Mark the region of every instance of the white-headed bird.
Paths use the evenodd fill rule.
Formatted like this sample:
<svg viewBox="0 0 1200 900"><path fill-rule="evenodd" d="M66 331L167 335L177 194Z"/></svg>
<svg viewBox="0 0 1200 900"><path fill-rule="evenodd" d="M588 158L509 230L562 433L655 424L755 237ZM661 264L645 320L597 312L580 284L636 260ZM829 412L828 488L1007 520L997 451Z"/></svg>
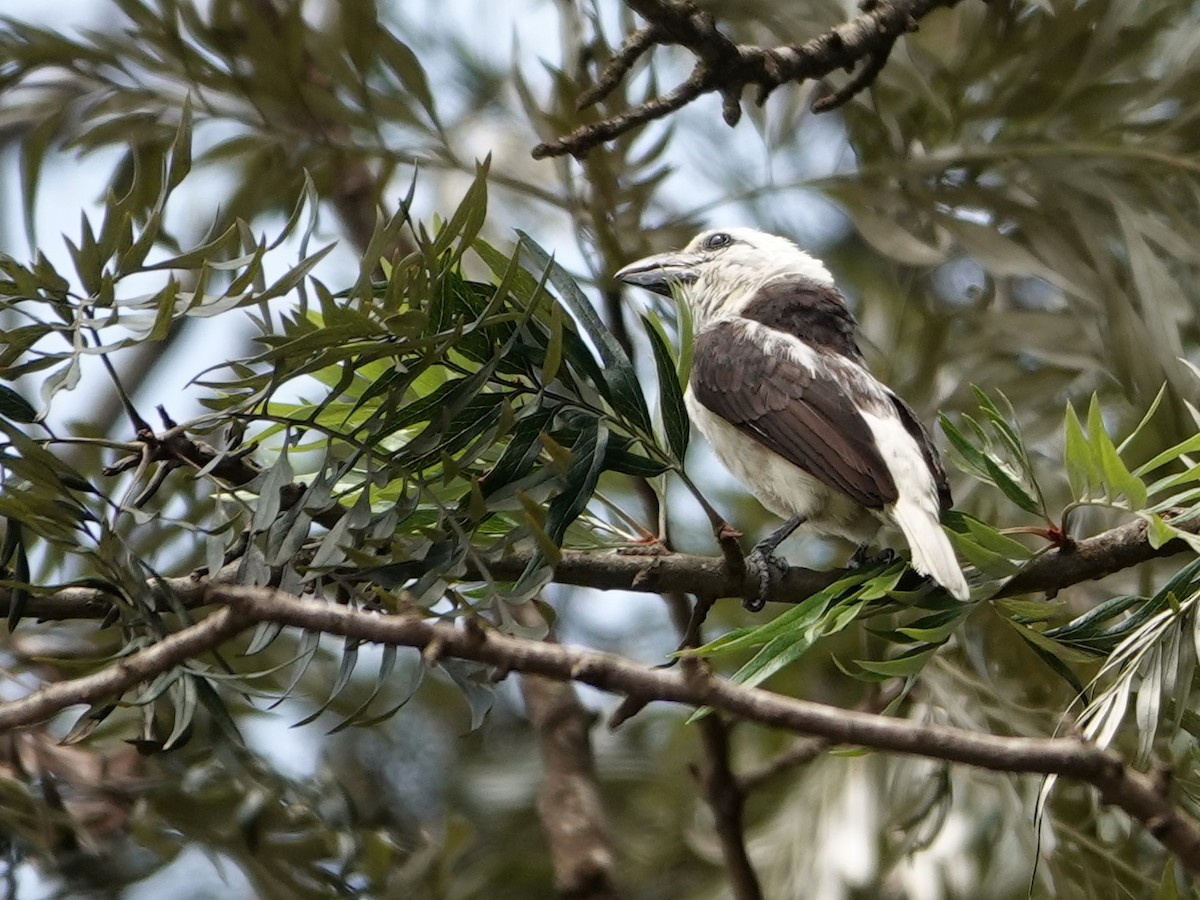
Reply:
<svg viewBox="0 0 1200 900"><path fill-rule="evenodd" d="M768 589L775 548L802 523L821 535L841 535L865 547L884 520L897 524L910 545L913 567L965 601L969 589L939 517L952 503L945 471L928 434L911 407L868 371L856 342L857 324L824 264L784 238L741 227L704 231L681 250L640 259L617 272L616 278L669 297L675 284L692 311L695 331L693 366L685 398L690 417L723 463L767 508L787 521L755 547L747 561L757 567L761 583L760 595L747 601L748 608L760 609Z"/></svg>

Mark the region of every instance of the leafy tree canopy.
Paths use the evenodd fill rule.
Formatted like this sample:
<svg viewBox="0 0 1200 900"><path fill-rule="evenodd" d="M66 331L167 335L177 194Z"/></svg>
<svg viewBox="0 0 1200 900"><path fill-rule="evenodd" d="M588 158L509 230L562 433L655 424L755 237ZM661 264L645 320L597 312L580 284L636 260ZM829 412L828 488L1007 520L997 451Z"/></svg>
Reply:
<svg viewBox="0 0 1200 900"><path fill-rule="evenodd" d="M0 808L9 896L184 896L224 877L245 896L514 897L1183 896L1200 868L1200 720L1195 685L1200 594L1197 271L1200 260L1200 58L1194 10L1161 0L1122 3L878 0L847 16L844 5L601 0L500 12L370 2L112 0L93 4L87 26L0 19L0 102L9 215L0 228L0 603L6 614ZM972 578L972 603L952 601L897 564L845 570L840 546L808 538L758 618L736 605L747 578L732 523L750 539L768 520L691 437L682 398L692 355L687 311L626 296L610 276L623 264L723 221L791 234L828 263L855 308L873 369L939 426L957 498L946 524ZM74 168L87 173L88 196L65 196Z"/></svg>

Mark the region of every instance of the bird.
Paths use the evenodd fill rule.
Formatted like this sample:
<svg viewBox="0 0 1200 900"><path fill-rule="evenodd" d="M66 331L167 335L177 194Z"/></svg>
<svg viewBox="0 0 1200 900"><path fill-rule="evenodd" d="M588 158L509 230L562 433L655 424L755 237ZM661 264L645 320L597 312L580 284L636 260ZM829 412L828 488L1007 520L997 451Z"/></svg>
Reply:
<svg viewBox="0 0 1200 900"><path fill-rule="evenodd" d="M940 519L953 503L946 473L935 446L914 410L869 371L857 343L857 323L826 265L789 239L749 228L735 227L703 231L681 250L650 256L619 269L614 278L667 297L676 289L690 309L694 332L692 367L684 397L689 416L725 467L768 509L786 522L761 540L745 558L759 575L759 595L743 600L751 611L763 608L773 572L787 568L774 550L801 525L819 534L846 537L860 546L853 559L859 564L882 522L894 522L908 541L913 569L938 583L957 599L969 600L968 585Z"/></svg>

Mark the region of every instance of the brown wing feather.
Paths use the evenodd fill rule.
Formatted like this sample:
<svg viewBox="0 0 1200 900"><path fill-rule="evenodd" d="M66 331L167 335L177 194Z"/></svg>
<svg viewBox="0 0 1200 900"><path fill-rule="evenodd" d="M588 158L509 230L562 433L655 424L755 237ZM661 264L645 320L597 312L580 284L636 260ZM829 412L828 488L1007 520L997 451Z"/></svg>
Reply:
<svg viewBox="0 0 1200 900"><path fill-rule="evenodd" d="M693 394L701 404L827 485L843 492L866 507L879 508L898 498L896 487L868 426L841 388L833 381L815 378L808 370L785 355L770 355L737 322L720 322L697 335L691 383Z"/></svg>

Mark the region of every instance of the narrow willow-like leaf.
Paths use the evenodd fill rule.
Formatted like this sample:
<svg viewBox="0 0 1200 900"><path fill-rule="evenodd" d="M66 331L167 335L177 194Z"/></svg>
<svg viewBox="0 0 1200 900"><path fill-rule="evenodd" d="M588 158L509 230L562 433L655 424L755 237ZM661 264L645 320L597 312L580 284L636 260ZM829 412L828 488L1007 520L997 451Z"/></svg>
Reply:
<svg viewBox="0 0 1200 900"><path fill-rule="evenodd" d="M647 432L651 429L650 418L634 367L618 341L602 322L589 301L569 274L524 232L518 231L524 249L538 268L549 272L550 281L598 351L604 364L601 374L610 389L615 409Z"/></svg>
<svg viewBox="0 0 1200 900"><path fill-rule="evenodd" d="M1064 460L1072 497L1076 499L1087 499L1102 481L1102 475L1095 463L1093 454L1077 414L1072 404L1067 403L1064 419Z"/></svg>
<svg viewBox="0 0 1200 900"><path fill-rule="evenodd" d="M643 322L653 350L658 378L659 394L664 430L668 449L678 464L682 465L686 455L689 437L690 422L684 402L683 390L678 379L676 365L660 326L646 316L642 316Z"/></svg>
<svg viewBox="0 0 1200 900"><path fill-rule="evenodd" d="M939 646L923 646L906 651L897 656L890 659L877 661L857 659L853 662L865 671L872 674L889 677L906 677L919 673L938 650Z"/></svg>
<svg viewBox="0 0 1200 900"><path fill-rule="evenodd" d="M293 481L294 473L289 460L287 442L285 441L275 462L263 478L259 491L259 497L251 525L252 531L263 532L268 529L279 513L282 500L281 491Z"/></svg>
<svg viewBox="0 0 1200 900"><path fill-rule="evenodd" d="M339 723L329 730L326 734L334 734L360 722L383 688L388 682L394 668L397 657L397 646L388 644L382 647L379 671L372 689L366 699Z"/></svg>
<svg viewBox="0 0 1200 900"><path fill-rule="evenodd" d="M166 183L164 191L169 192L178 186L190 172L192 163L192 129L193 119L191 98L189 94L184 99L181 109L178 128L169 150L169 159Z"/></svg>
<svg viewBox="0 0 1200 900"><path fill-rule="evenodd" d="M116 703L108 702L100 702L91 706L75 723L61 740L62 744L69 745L81 742L97 729L117 707Z"/></svg>
<svg viewBox="0 0 1200 900"><path fill-rule="evenodd" d="M764 645L776 637L786 633L806 629L821 619L830 604L858 589L867 577L867 573L852 573L819 592L806 598L770 621L758 626L734 630L688 652L692 654L706 656L743 650Z"/></svg>
<svg viewBox="0 0 1200 900"><path fill-rule="evenodd" d="M1003 620L1015 630L1029 643L1037 646L1065 662L1078 663L1086 663L1092 660L1092 656L1051 638L1044 633L1005 616Z"/></svg>
<svg viewBox="0 0 1200 900"><path fill-rule="evenodd" d="M989 457L985 457L985 467L991 480L1008 499L1025 511L1037 515L1044 515L1044 511L1040 502L1003 468L1001 464Z"/></svg>
<svg viewBox="0 0 1200 900"><path fill-rule="evenodd" d="M15 543L14 579L11 585L7 623L10 632L14 631L23 616L30 597L30 585L31 571L20 524L9 518L5 538L5 544Z"/></svg>
<svg viewBox="0 0 1200 900"><path fill-rule="evenodd" d="M1117 447L1118 454L1124 455L1133 443L1146 429L1160 406L1167 393L1168 383L1164 382L1154 399L1139 422L1121 442Z"/></svg>
<svg viewBox="0 0 1200 900"><path fill-rule="evenodd" d="M946 517L946 522L957 531L965 530L978 545L992 552L1013 560L1024 560L1033 556L1033 551L1018 541L1002 533L990 525L975 517L964 513L956 512Z"/></svg>
<svg viewBox="0 0 1200 900"><path fill-rule="evenodd" d="M0 417L6 418L11 421L26 424L34 422L37 416L36 410L20 394L4 385L0 385Z"/></svg>
<svg viewBox="0 0 1200 900"><path fill-rule="evenodd" d="M322 632L305 630L302 634L301 643L301 648L297 656L297 664L287 685L279 694L276 700L266 708L274 709L288 699L299 684L319 650L319 645Z"/></svg>
<svg viewBox="0 0 1200 900"><path fill-rule="evenodd" d="M583 511L595 490L603 465L609 434L608 428L598 419L593 419L590 427L582 430L578 439L571 448L571 462L566 474L566 482L561 492L551 501L546 519L546 532L556 544L561 544L567 528Z"/></svg>
<svg viewBox="0 0 1200 900"><path fill-rule="evenodd" d="M1123 495L1127 500L1132 510L1144 508L1146 501L1146 489L1141 480L1131 474L1120 458L1103 422L1102 413L1097 397L1093 395L1088 416L1089 443L1093 452L1093 458L1102 471L1107 492L1112 499Z"/></svg>
<svg viewBox="0 0 1200 900"><path fill-rule="evenodd" d="M1161 452L1151 459L1134 470L1134 475L1140 477L1179 459L1182 455L1200 452L1200 432Z"/></svg>
<svg viewBox="0 0 1200 900"><path fill-rule="evenodd" d="M346 638L338 672L333 685L326 699L309 715L293 723L290 727L295 728L309 724L319 718L348 685L357 663L359 642Z"/></svg>
<svg viewBox="0 0 1200 900"><path fill-rule="evenodd" d="M984 478L988 477L988 472L985 455L969 441L962 431L943 414L939 414L939 425L954 449L961 456L964 463L977 475Z"/></svg>
<svg viewBox="0 0 1200 900"><path fill-rule="evenodd" d="M1099 604L1093 609L1073 619L1065 624L1043 632L1046 636L1060 642L1072 642L1077 643L1102 636L1101 624L1124 613L1145 599L1134 595L1124 595L1114 597Z"/></svg>
<svg viewBox="0 0 1200 900"><path fill-rule="evenodd" d="M163 744L163 750L174 749L186 743L198 704L198 698L193 677L186 674L174 681L169 690L173 712L173 729Z"/></svg>
<svg viewBox="0 0 1200 900"><path fill-rule="evenodd" d="M495 701L495 692L488 678L489 674L487 669L479 664L467 661L454 659L443 659L437 665L448 674L457 686L461 689L470 709L470 726L472 730L478 729Z"/></svg>

